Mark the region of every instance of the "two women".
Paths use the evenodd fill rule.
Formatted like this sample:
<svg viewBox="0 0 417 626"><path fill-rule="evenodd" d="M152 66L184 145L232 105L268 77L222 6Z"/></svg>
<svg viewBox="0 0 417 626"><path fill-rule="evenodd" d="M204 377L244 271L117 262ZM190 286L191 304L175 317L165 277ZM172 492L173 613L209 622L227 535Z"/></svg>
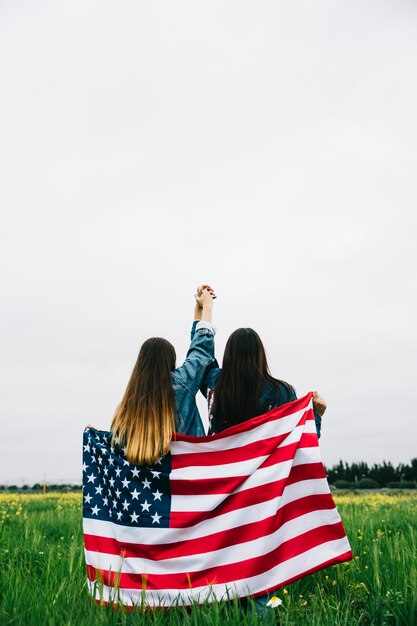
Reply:
<svg viewBox="0 0 417 626"><path fill-rule="evenodd" d="M215 296L213 289L208 285L202 285L197 290L190 346L183 364L177 368L175 350L171 343L162 338L152 338L145 341L141 348L123 398L115 413L111 428L113 437L125 442L128 461L138 464L151 464L169 451L169 445L175 432L197 436L205 434L202 422L196 403L196 395L200 389L209 400L209 434L213 434L296 399L295 389L286 382L275 378L270 374L264 347L258 334L250 328L240 328L233 332L226 345L222 370L218 367L214 355L214 339L215 329L212 323L212 309ZM327 407L324 400L315 392L313 402L317 432L320 437L322 415Z"/></svg>

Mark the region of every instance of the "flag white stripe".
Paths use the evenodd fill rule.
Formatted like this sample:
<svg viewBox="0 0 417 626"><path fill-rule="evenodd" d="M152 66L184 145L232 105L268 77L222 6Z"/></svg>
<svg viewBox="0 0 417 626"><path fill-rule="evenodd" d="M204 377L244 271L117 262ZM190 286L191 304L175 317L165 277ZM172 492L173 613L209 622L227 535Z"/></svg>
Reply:
<svg viewBox="0 0 417 626"><path fill-rule="evenodd" d="M232 449L246 445L251 442L258 441L276 436L283 433L289 433L294 429L306 410L312 407L312 400L308 406L287 416L279 418L273 420L235 435L229 435L221 438L221 449L224 450ZM202 442L186 441L171 441L171 454L193 454L205 452L214 452L219 450L219 441L215 439L211 440L206 440ZM306 422L306 428L310 421L314 429L310 432L315 432L315 421L312 419Z"/></svg>
<svg viewBox="0 0 417 626"><path fill-rule="evenodd" d="M194 602L202 603L206 601L211 602L215 600L226 600L235 596L240 597L258 593L264 593L266 589L277 588L286 581L302 575L306 572L342 555L350 550L349 540L345 537L318 545L290 559L259 575L234 582L209 586L204 586L183 590L179 593L177 589L165 589L156 591L137 589L121 589L116 591L112 588L105 585L97 585L96 590L94 583L88 582L89 589L93 596L108 602L116 601L118 596L123 604L127 606L147 604L149 606L171 606L187 604Z"/></svg>
<svg viewBox="0 0 417 626"><path fill-rule="evenodd" d="M321 463L322 461L319 447L309 447L307 448L298 448L294 457L293 466L296 466L306 464Z"/></svg>
<svg viewBox="0 0 417 626"><path fill-rule="evenodd" d="M313 529L322 526L335 524L341 522L340 517L336 509L329 510L317 510L288 521L273 533L259 538L208 552L204 552L204 557L199 553L180 557L176 556L158 561L134 557L123 558L118 555L107 554L86 550L86 563L96 568L114 572L131 573L161 574L204 571L210 568L237 563L237 568L240 561L258 557L277 548L287 541Z"/></svg>
<svg viewBox="0 0 417 626"><path fill-rule="evenodd" d="M189 528L138 528L119 525L112 522L84 518L83 523L84 533L99 536L113 538L122 543L130 543L155 545L169 543L174 543L185 540L201 538L219 532L262 520L276 514L277 508L304 497L315 494L320 495L330 493L326 479L316 479L293 484L286 487L282 496L241 509L219 515L214 519L205 520Z"/></svg>

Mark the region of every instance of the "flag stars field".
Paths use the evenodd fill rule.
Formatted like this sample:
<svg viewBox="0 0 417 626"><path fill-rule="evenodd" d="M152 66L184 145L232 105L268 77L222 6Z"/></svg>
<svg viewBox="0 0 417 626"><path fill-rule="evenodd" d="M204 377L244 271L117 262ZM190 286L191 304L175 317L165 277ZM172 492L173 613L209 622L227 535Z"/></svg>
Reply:
<svg viewBox="0 0 417 626"><path fill-rule="evenodd" d="M92 436L93 430L86 430L87 442L83 447L84 451L84 465L91 468L84 488L84 513L102 520L108 519L118 523L144 524L149 526L159 524L161 519L160 511L151 510L152 504L143 494L143 490L149 489L154 501L160 502L163 507L163 492L154 485L152 481L160 481L161 472L154 470L133 466L123 457L119 442L115 442L114 446L105 447L109 445L109 437L107 433L102 434L94 431L94 440ZM138 489L133 480L142 478L141 482L143 489ZM133 507L134 501L139 509Z"/></svg>

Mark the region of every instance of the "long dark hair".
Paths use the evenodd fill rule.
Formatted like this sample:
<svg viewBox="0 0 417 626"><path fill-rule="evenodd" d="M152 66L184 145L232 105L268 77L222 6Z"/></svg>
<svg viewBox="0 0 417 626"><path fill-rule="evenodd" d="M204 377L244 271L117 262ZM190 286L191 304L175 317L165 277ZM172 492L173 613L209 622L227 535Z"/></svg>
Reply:
<svg viewBox="0 0 417 626"><path fill-rule="evenodd" d="M230 426L247 420L263 412L260 406L260 398L264 385L270 386L272 392L278 393L279 385L283 385L290 394L291 388L289 384L271 376L269 369L265 350L259 335L252 328L239 328L230 335L225 348L223 359L222 370L214 390L212 428L214 432L218 432Z"/></svg>
<svg viewBox="0 0 417 626"><path fill-rule="evenodd" d="M114 440L117 436L126 447L126 457L130 462L141 465L154 463L157 459L169 452L169 446L175 430L176 403L172 383L171 372L175 369L176 353L171 343L164 339L156 337L149 339L143 343L122 400L116 410L111 427Z"/></svg>

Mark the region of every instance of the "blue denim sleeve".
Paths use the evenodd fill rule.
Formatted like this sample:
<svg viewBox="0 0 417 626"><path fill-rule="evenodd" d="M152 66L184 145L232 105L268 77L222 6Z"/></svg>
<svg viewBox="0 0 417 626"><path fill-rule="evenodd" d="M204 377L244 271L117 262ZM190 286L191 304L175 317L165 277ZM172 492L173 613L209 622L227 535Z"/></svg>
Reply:
<svg viewBox="0 0 417 626"><path fill-rule="evenodd" d="M322 419L320 415L314 409L314 413L316 428L318 438L320 438L321 434L321 427Z"/></svg>
<svg viewBox="0 0 417 626"><path fill-rule="evenodd" d="M190 340L192 341L196 332L196 327L198 323L199 320L194 320L192 325L191 332Z"/></svg>
<svg viewBox="0 0 417 626"><path fill-rule="evenodd" d="M179 377L188 390L192 395L196 395L199 389L207 368L213 364L215 360L214 355L214 335L210 330L203 328L196 331L193 323L192 332L192 340L184 362L180 367L175 370L175 374Z"/></svg>
<svg viewBox="0 0 417 626"><path fill-rule="evenodd" d="M221 372L221 367L220 369L216 358L211 366L207 368L203 379L200 388L201 392L207 399L208 389L214 389Z"/></svg>

